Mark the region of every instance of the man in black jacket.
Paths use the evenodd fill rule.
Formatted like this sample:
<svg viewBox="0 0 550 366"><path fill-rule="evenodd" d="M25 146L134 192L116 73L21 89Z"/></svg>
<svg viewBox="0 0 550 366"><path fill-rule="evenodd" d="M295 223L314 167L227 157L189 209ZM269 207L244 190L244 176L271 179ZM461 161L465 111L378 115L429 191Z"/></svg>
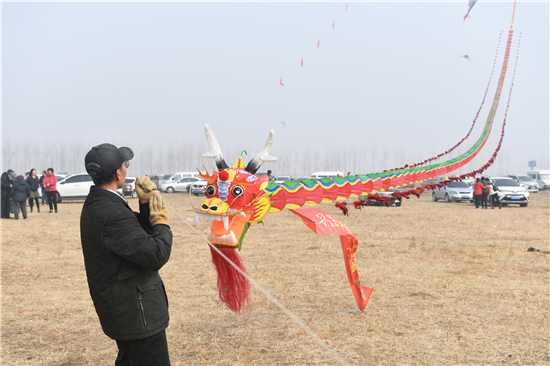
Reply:
<svg viewBox="0 0 550 366"><path fill-rule="evenodd" d="M9 171L3 173L1 177L1 194L0 213L1 213L0 217L10 219L10 207L11 203L10 196L10 191L13 184L13 181L15 177L15 172L11 169L7 170Z"/></svg>
<svg viewBox="0 0 550 366"><path fill-rule="evenodd" d="M168 302L163 282L157 271L169 260L172 243L172 235L168 222L168 211L154 184L145 176L137 178L135 188L139 198L140 213L133 212L124 199L117 194L116 190L124 185L129 161L133 156L132 150L124 147L119 149L110 144L102 144L91 149L86 156L85 165L94 182L84 204L81 216L81 241L90 293L104 333L116 341L119 351L115 365L170 365L165 329L169 322Z"/></svg>

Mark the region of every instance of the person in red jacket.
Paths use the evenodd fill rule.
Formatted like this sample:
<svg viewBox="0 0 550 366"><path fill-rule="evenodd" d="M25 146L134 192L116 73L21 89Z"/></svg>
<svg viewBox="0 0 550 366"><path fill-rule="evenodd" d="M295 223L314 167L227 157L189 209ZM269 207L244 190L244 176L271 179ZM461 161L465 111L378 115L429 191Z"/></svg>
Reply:
<svg viewBox="0 0 550 366"><path fill-rule="evenodd" d="M481 198L483 193L483 189L488 187L484 185L483 184L480 180L480 178L476 178L476 182L474 185L474 198L476 209L479 209L479 206L481 202Z"/></svg>
<svg viewBox="0 0 550 366"><path fill-rule="evenodd" d="M53 168L48 168L47 173L48 173L46 177L44 177L43 184L45 188L47 196L50 209L50 213L52 213L55 207L55 213L58 213L57 206L57 192L56 188L57 178L54 174ZM53 207L52 205L53 202Z"/></svg>

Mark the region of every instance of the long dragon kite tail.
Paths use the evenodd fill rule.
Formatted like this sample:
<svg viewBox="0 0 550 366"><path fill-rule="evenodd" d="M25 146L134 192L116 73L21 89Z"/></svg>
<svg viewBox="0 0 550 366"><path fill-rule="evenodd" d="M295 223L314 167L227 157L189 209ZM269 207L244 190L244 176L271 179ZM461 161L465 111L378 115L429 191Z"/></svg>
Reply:
<svg viewBox="0 0 550 366"><path fill-rule="evenodd" d="M212 256L212 260L217 272L217 281L220 300L226 304L231 309L239 314L243 307L249 304L250 283L247 279L224 259L214 248L210 247ZM216 246L219 250L245 273L248 273L240 256L235 248L223 247Z"/></svg>
<svg viewBox="0 0 550 366"><path fill-rule="evenodd" d="M506 74L513 35L513 30L510 28L507 41L506 49L498 83L491 108L481 135L470 149L456 158L440 163L403 169L354 176L323 178L318 180L288 181L280 184L270 183L264 190L265 194L269 197L271 204L269 212L278 212L284 209L298 209L305 205L310 206L337 201L343 201L349 198L372 194L392 188L398 188L447 174L457 170L471 161L483 148L489 137L499 103ZM418 197L426 189L433 189L433 187L427 187L410 192Z"/></svg>

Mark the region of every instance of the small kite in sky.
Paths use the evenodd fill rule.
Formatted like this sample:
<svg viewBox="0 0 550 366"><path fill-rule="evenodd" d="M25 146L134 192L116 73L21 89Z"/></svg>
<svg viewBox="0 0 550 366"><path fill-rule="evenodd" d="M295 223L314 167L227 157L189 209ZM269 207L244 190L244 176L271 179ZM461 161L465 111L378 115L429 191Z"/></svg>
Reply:
<svg viewBox="0 0 550 366"><path fill-rule="evenodd" d="M317 47L318 50L320 44L320 40L318 40Z"/></svg>
<svg viewBox="0 0 550 366"><path fill-rule="evenodd" d="M282 76L280 80L280 85L283 86L285 86L282 81Z"/></svg>
<svg viewBox="0 0 550 366"><path fill-rule="evenodd" d="M303 67L303 59L302 57L301 63L301 67Z"/></svg>
<svg viewBox="0 0 550 366"><path fill-rule="evenodd" d="M333 22L332 24L333 30L335 26L335 22Z"/></svg>
<svg viewBox="0 0 550 366"><path fill-rule="evenodd" d="M348 3L346 3L346 12L348 9Z"/></svg>
<svg viewBox="0 0 550 366"><path fill-rule="evenodd" d="M471 17L469 15L469 13L473 7L477 2L479 0L470 0L468 4L469 8L467 13L464 17L464 22L467 18Z"/></svg>
<svg viewBox="0 0 550 366"><path fill-rule="evenodd" d="M468 55L461 55L463 56L459 56L457 59L457 61L462 57L463 57L469 61L471 62L471 60Z"/></svg>
<svg viewBox="0 0 550 366"><path fill-rule="evenodd" d="M281 121L281 123L282 123L285 128L286 126L285 122Z"/></svg>

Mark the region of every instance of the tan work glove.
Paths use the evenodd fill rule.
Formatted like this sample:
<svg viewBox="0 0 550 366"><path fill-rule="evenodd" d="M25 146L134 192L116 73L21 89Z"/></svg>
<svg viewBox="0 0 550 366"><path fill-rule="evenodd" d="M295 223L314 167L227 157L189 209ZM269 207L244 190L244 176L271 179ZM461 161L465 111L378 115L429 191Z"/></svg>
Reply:
<svg viewBox="0 0 550 366"><path fill-rule="evenodd" d="M154 194L152 191L157 189L156 184L152 182L148 176L143 175L143 176L136 178L135 185L135 190L139 198L139 202L145 203L149 201L151 196Z"/></svg>
<svg viewBox="0 0 550 366"><path fill-rule="evenodd" d="M163 224L168 225L168 211L166 205L163 200L160 196L160 193L158 196L153 194L150 199L149 203L150 211L150 221L152 226L159 224Z"/></svg>

